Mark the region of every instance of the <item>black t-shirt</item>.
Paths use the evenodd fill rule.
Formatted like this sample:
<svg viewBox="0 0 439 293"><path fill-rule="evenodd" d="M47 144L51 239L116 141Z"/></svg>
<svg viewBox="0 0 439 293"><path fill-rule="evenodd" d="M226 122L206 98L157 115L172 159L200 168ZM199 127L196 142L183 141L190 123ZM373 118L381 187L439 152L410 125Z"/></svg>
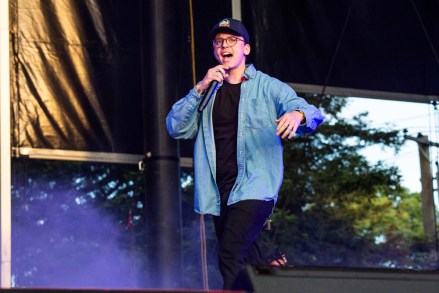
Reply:
<svg viewBox="0 0 439 293"><path fill-rule="evenodd" d="M237 84L231 84L224 81L216 95L213 110L213 124L216 152L216 180L220 194L228 196L235 182L237 175L237 158L236 154L237 150L238 109L241 89L241 83Z"/></svg>

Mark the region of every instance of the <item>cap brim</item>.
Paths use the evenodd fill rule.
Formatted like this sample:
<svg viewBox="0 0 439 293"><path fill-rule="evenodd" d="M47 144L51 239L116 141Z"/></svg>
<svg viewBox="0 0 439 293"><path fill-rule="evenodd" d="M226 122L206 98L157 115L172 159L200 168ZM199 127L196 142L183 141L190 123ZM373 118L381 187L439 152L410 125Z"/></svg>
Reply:
<svg viewBox="0 0 439 293"><path fill-rule="evenodd" d="M219 33L227 33L237 36L245 37L243 36L237 32L229 28L220 27L212 30L208 35L209 40L213 40L215 36Z"/></svg>

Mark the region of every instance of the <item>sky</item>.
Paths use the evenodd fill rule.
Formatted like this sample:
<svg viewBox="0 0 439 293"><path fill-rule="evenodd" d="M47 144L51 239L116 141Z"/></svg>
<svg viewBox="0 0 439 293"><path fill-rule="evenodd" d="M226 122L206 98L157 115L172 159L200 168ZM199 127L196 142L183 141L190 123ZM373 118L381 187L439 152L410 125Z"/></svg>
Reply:
<svg viewBox="0 0 439 293"><path fill-rule="evenodd" d="M438 127L437 122L439 115L432 104L416 103L393 101L376 99L356 98L349 98L349 104L342 113L344 117L351 117L356 114L367 111L369 114L367 119L372 127L377 128L387 128L390 126L396 129L407 129L407 135L415 137L420 133L427 136L431 142L439 142L438 135ZM372 163L380 160L391 166L397 166L401 171L403 178L402 185L406 187L412 192L421 192L419 151L417 143L412 140L406 140L399 153L395 154L392 149L379 147L369 147L363 153ZM436 163L439 160L438 155L438 149L431 146L430 151L431 169L432 175L435 179L437 170ZM436 189L436 183L434 179L433 185ZM435 192L434 198L439 198Z"/></svg>

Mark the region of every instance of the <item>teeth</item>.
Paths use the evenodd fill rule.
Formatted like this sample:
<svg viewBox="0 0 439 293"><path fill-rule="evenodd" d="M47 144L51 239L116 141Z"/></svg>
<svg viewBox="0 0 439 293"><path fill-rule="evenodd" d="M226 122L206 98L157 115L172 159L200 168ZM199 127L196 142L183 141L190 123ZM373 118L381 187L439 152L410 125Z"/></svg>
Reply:
<svg viewBox="0 0 439 293"><path fill-rule="evenodd" d="M224 52L223 57L230 57L233 55L230 53L225 53Z"/></svg>

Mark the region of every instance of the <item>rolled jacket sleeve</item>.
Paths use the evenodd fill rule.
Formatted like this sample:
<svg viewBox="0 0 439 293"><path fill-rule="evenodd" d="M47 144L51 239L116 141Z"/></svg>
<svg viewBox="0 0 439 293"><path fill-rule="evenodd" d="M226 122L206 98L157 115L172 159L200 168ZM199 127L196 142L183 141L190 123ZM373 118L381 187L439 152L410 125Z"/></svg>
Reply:
<svg viewBox="0 0 439 293"><path fill-rule="evenodd" d="M195 137L198 131L198 126L201 115L197 110L199 104L201 100L201 97L196 91L194 87L186 96L176 102L172 107L166 118L166 124L167 130L170 136L176 139L190 139Z"/></svg>

